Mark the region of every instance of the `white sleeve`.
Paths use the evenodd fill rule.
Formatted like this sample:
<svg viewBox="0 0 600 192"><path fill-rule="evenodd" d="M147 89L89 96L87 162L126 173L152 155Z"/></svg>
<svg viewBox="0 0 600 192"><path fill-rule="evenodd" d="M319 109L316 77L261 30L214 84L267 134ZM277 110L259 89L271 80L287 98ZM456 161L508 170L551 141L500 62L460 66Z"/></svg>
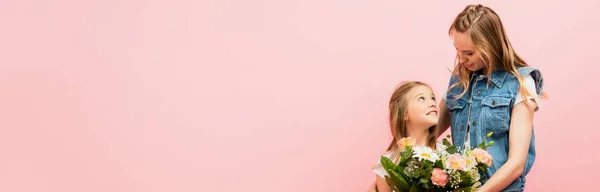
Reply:
<svg viewBox="0 0 600 192"><path fill-rule="evenodd" d="M539 98L537 96L536 88L534 79L530 76L532 75L528 75L524 77L524 85L526 89L527 89L529 93L533 94L533 96L528 96L528 99L533 99L536 105L537 105L535 110L536 112L539 108L540 104ZM520 89L519 90L516 96L515 101L513 105L514 106L524 101L522 97L522 95Z"/></svg>
<svg viewBox="0 0 600 192"><path fill-rule="evenodd" d="M373 173L374 172L379 176L382 178L385 178L385 176L389 176L389 174L385 170L381 164L381 162L379 159L378 162L373 169ZM389 158L391 158L391 153L387 152L382 155Z"/></svg>

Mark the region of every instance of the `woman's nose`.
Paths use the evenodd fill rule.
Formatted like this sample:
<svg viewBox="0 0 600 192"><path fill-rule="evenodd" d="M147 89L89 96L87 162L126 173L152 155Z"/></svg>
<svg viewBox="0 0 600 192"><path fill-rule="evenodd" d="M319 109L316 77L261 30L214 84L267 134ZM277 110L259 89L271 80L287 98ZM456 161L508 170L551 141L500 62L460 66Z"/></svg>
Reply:
<svg viewBox="0 0 600 192"><path fill-rule="evenodd" d="M466 63L468 60L464 57L459 56L459 63L462 64Z"/></svg>

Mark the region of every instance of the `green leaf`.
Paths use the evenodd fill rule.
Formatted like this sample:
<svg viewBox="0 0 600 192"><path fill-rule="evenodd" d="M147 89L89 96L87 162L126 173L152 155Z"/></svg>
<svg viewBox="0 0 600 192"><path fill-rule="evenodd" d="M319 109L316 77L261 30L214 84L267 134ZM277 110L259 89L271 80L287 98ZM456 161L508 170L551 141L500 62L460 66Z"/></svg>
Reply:
<svg viewBox="0 0 600 192"><path fill-rule="evenodd" d="M430 180L426 178L425 178L421 178L420 181L422 183L426 183Z"/></svg>
<svg viewBox="0 0 600 192"><path fill-rule="evenodd" d="M412 185L409 191L410 192L419 192L416 186L417 185L413 185L413 187Z"/></svg>
<svg viewBox="0 0 600 192"><path fill-rule="evenodd" d="M456 146L451 146L447 148L446 151L451 154L452 154L456 153L458 149L457 148Z"/></svg>
<svg viewBox="0 0 600 192"><path fill-rule="evenodd" d="M412 157L413 152L412 148L408 148L408 147L400 154L402 154L401 157L401 162L405 162L411 157Z"/></svg>
<svg viewBox="0 0 600 192"><path fill-rule="evenodd" d="M490 141L488 145L488 146L492 146L494 143L494 141Z"/></svg>
<svg viewBox="0 0 600 192"><path fill-rule="evenodd" d="M415 178L419 178L420 176L420 171L419 173L418 171L414 173L413 177Z"/></svg>
<svg viewBox="0 0 600 192"><path fill-rule="evenodd" d="M408 190L409 185L410 186L406 180L405 177L403 177L399 175L394 172L393 177L392 175L393 179L395 177L399 182L398 189L400 189L400 191L404 191Z"/></svg>
<svg viewBox="0 0 600 192"><path fill-rule="evenodd" d="M472 188L470 187L467 187L463 188L458 188L452 191L455 192L471 192L472 190Z"/></svg>
<svg viewBox="0 0 600 192"><path fill-rule="evenodd" d="M380 161L385 170L389 172L393 169L395 165L388 157L382 156L381 155Z"/></svg>
<svg viewBox="0 0 600 192"><path fill-rule="evenodd" d="M449 139L444 138L442 141L443 145L448 146L452 145L451 144L448 140Z"/></svg>
<svg viewBox="0 0 600 192"><path fill-rule="evenodd" d="M487 165L483 165L485 166L480 166L478 167L480 171L485 172L487 168L486 169Z"/></svg>
<svg viewBox="0 0 600 192"><path fill-rule="evenodd" d="M460 177L462 181L460 185L459 186L469 187L472 186L471 179L469 178L471 178L467 172L461 172L461 173Z"/></svg>
<svg viewBox="0 0 600 192"><path fill-rule="evenodd" d="M403 172L406 167L407 166L398 166L398 170L395 171L397 172Z"/></svg>
<svg viewBox="0 0 600 192"><path fill-rule="evenodd" d="M443 161L440 160L436 161L435 166L438 167L443 168L444 167L442 162Z"/></svg>
<svg viewBox="0 0 600 192"><path fill-rule="evenodd" d="M400 184L397 183L388 176L386 174L385 179L385 180L389 186L393 188L394 187Z"/></svg>
<svg viewBox="0 0 600 192"><path fill-rule="evenodd" d="M401 171L397 172L393 172L398 175L395 175L400 178L404 179L405 183L406 181L407 186L412 184L411 180L410 179L407 175L402 172L404 171Z"/></svg>
<svg viewBox="0 0 600 192"><path fill-rule="evenodd" d="M428 183L423 183L423 188L427 190L424 191L432 191L430 190L432 187L432 185Z"/></svg>
<svg viewBox="0 0 600 192"><path fill-rule="evenodd" d="M493 134L493 132L489 132L486 136L488 138L490 138Z"/></svg>
<svg viewBox="0 0 600 192"><path fill-rule="evenodd" d="M401 189L398 191L408 191L410 186L408 182L406 181L405 177L404 177L400 175L396 172L392 172L391 174L390 172L390 178L398 189ZM401 172L400 174L402 174Z"/></svg>

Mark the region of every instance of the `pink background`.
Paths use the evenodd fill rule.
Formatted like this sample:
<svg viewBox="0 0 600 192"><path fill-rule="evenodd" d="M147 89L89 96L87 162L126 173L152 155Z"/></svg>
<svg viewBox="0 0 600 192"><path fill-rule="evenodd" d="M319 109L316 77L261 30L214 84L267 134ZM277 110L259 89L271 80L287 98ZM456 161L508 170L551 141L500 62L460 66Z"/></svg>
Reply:
<svg viewBox="0 0 600 192"><path fill-rule="evenodd" d="M4 1L0 5L0 191L13 192L131 192L251 191L262 192L288 191L293 192L364 191L375 176L370 169L390 140L387 124L387 101L395 85L402 80L420 80L430 83L440 97L445 90L454 57L454 48L447 34L450 22L465 5L473 1L272 0L245 1L237 0L173 0L169 1L145 0L46 1L40 0ZM515 48L530 64L542 70L546 78L545 90L550 96L535 117L538 158L527 182L527 191L581 191L597 182L597 142L600 132L597 121L599 87L598 52L600 41L600 1L482 1L500 13Z"/></svg>

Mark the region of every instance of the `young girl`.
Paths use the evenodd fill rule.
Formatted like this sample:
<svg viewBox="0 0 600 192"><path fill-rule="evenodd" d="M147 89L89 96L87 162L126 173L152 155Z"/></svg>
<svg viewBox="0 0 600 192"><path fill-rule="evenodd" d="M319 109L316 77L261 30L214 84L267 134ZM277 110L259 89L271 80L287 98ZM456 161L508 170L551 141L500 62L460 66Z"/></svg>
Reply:
<svg viewBox="0 0 600 192"><path fill-rule="evenodd" d="M424 83L415 81L408 81L400 84L393 93L389 102L390 122L390 127L393 138L387 150L384 154L386 156L396 163L399 159L399 154L400 150L396 143L403 137L410 137L415 139L415 146L428 146L435 149L437 135L438 111L434 94L430 86ZM392 191L386 182L384 178L387 173L379 162L372 170L377 174L376 184L371 186L373 191L388 192Z"/></svg>
<svg viewBox="0 0 600 192"><path fill-rule="evenodd" d="M530 170L535 160L535 146L532 121L534 114L539 108L539 96L542 96L543 78L539 70L531 67L516 53L511 44L499 17L492 9L481 5L469 5L456 17L449 30L449 34L453 39L457 52L456 65L449 83L449 87L445 97L440 103L441 109L439 125L441 134L451 125L452 140L454 145L474 148L478 145L489 131L494 133L491 139L495 143L487 149L493 159L493 165L485 172L490 177L481 187L478 191L523 191L525 183L525 177Z"/></svg>

